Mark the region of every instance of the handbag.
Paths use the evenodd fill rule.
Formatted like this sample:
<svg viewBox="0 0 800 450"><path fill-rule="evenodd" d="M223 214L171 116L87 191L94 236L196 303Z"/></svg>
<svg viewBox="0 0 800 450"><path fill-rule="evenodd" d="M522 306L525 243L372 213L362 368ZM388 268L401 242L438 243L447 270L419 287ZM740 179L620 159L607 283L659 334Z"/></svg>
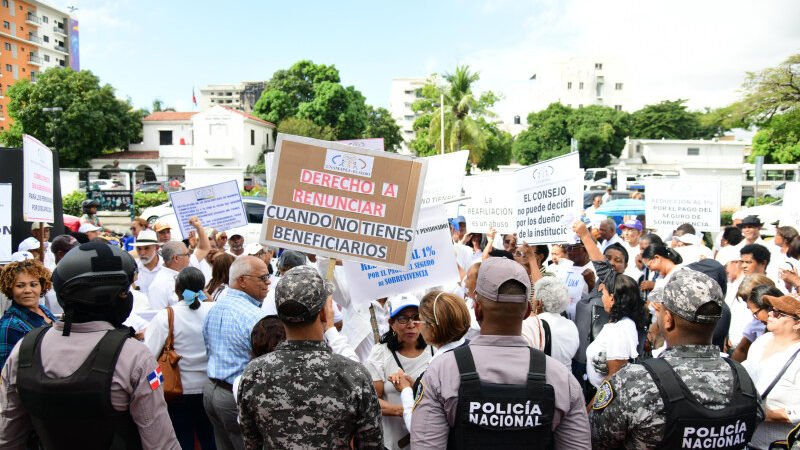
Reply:
<svg viewBox="0 0 800 450"><path fill-rule="evenodd" d="M162 385L164 396L167 401L180 397L183 393L180 371L178 363L182 357L176 352L173 345L174 341L173 329L174 315L172 307L167 307L168 323L168 335L163 348L157 360L161 370L163 378Z"/></svg>

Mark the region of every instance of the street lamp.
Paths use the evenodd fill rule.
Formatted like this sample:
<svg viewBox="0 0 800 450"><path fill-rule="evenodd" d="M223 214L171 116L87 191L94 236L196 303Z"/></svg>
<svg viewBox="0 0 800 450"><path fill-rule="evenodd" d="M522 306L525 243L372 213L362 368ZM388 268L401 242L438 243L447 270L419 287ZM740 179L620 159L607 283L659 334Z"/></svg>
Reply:
<svg viewBox="0 0 800 450"><path fill-rule="evenodd" d="M440 96L440 104L433 103L433 106L439 106L441 115L440 120L440 125L441 145L441 149L440 153L443 154L445 153L445 149L444 144L445 146L444 117L444 96L442 93Z"/></svg>

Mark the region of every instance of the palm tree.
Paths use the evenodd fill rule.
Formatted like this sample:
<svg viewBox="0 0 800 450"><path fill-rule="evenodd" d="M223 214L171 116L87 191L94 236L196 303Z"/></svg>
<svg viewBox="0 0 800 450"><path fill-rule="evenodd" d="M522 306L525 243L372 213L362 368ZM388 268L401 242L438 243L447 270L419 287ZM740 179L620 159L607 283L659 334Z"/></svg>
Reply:
<svg viewBox="0 0 800 450"><path fill-rule="evenodd" d="M440 94L444 94L444 105L439 105L439 108L445 108L444 128L445 132L445 152L457 151L463 149L469 149L471 162L476 164L485 148L485 141L480 127L471 115L480 114L490 115L489 111L484 111L480 106L472 91L472 84L479 80L479 73L474 73L466 66L457 66L454 73L444 75L447 85L441 88ZM441 152L441 109L437 109L432 118L430 125L429 138L437 153Z"/></svg>

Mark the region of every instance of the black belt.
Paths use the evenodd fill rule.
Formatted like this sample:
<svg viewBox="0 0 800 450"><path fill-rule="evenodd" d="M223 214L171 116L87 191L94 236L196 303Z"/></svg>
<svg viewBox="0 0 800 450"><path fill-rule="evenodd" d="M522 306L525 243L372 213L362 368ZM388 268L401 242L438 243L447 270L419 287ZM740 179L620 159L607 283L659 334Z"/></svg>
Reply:
<svg viewBox="0 0 800 450"><path fill-rule="evenodd" d="M230 392L232 392L232 386L231 384L221 380L213 378L210 378L210 381L217 386Z"/></svg>

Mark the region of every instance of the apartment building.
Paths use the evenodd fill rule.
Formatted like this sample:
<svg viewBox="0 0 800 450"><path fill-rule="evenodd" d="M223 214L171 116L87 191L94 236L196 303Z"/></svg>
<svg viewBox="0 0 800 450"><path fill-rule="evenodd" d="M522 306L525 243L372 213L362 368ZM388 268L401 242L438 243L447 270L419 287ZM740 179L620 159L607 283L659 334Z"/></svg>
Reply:
<svg viewBox="0 0 800 450"><path fill-rule="evenodd" d="M536 73L530 77L533 90L532 106L534 111L539 111L546 108L550 104L556 102L574 108L580 108L591 105L599 105L611 107L617 110L626 110L631 105L627 94L629 89L625 75L626 71L621 61L613 58L598 56L581 56L562 61L542 65ZM528 112L522 112L521 117L525 116Z"/></svg>
<svg viewBox="0 0 800 450"><path fill-rule="evenodd" d="M18 79L27 79L35 82L38 74L52 67L72 68L79 71L79 33L77 20L70 18L68 13L38 1L32 0L0 0L0 60L0 130L8 129L11 123L7 110L8 102L4 92Z"/></svg>
<svg viewBox="0 0 800 450"><path fill-rule="evenodd" d="M227 107L247 113L252 113L255 105L265 88L266 82L244 82L233 84L218 84L205 86L200 89L199 104L199 109L203 111L217 105Z"/></svg>
<svg viewBox="0 0 800 450"><path fill-rule="evenodd" d="M400 131L403 138L400 153L405 154L410 153L408 145L416 137L413 127L413 123L419 115L412 110L412 105L419 97L419 91L429 79L422 77L413 78L409 77L407 78L394 78L391 83L390 98L390 112L400 128Z"/></svg>

